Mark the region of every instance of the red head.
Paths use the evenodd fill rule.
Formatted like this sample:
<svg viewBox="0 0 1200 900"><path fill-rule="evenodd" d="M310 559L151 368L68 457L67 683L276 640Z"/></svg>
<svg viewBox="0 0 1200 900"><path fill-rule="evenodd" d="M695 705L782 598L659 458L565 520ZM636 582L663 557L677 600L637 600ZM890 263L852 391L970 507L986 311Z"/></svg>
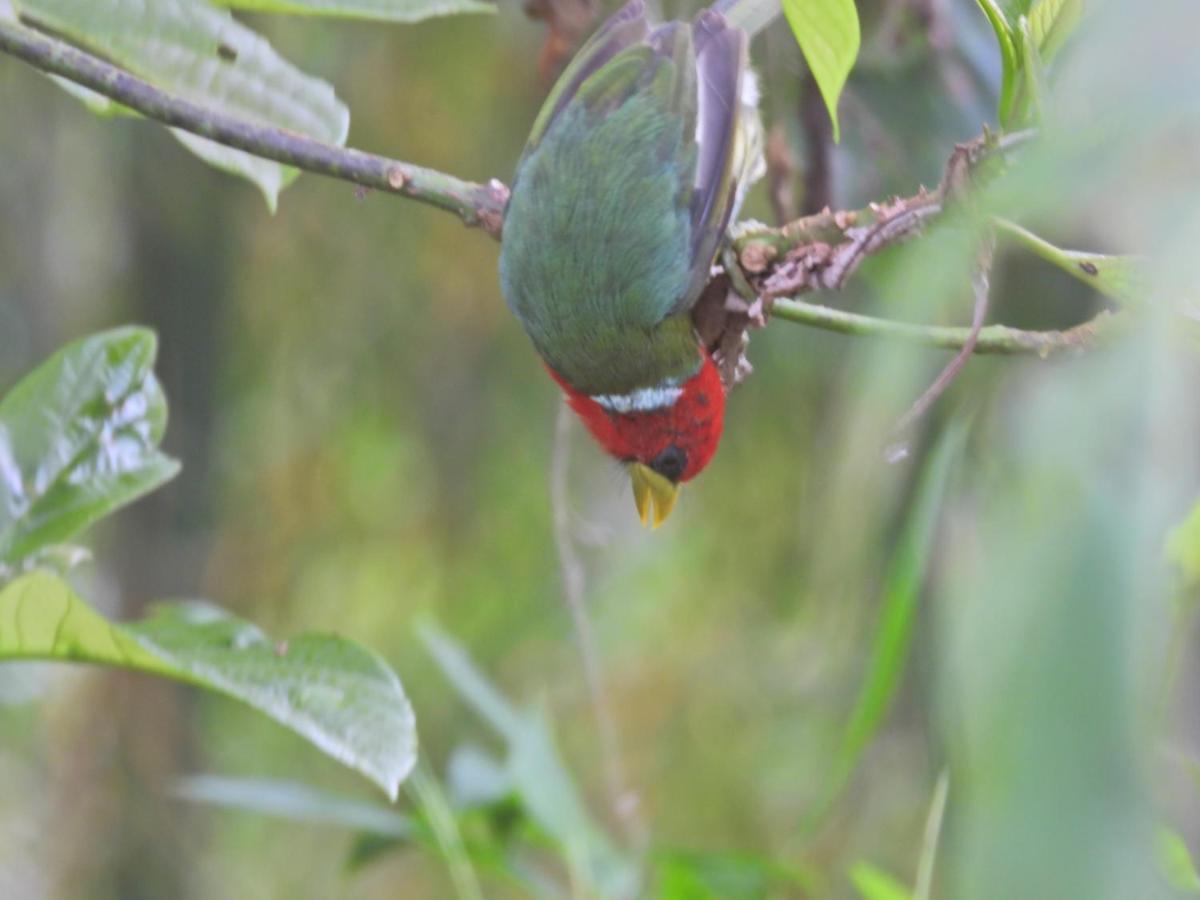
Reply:
<svg viewBox="0 0 1200 900"><path fill-rule="evenodd" d="M665 520L673 505L680 484L693 478L705 468L716 451L723 428L724 406L724 389L718 370L705 351L699 371L688 380L677 385L666 384L618 396L589 396L570 387L551 369L551 374L563 389L573 410L578 414L593 436L609 454L623 462L630 463L635 497L643 522L649 524L652 505L655 526Z"/></svg>

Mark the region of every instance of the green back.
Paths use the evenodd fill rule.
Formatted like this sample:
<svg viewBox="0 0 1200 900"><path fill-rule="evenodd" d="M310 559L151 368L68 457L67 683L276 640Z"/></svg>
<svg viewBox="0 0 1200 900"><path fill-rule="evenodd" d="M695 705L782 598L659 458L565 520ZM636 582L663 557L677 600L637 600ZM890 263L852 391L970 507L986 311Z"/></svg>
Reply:
<svg viewBox="0 0 1200 900"><path fill-rule="evenodd" d="M517 174L505 219L500 279L506 299L546 361L572 386L587 393L620 393L693 374L700 360L687 309L697 263L707 269L712 259L694 260L692 201L697 160L695 65L690 27L673 23L635 36L635 42L613 54L601 35L583 49L548 100ZM588 74L587 67L600 52L611 56Z"/></svg>

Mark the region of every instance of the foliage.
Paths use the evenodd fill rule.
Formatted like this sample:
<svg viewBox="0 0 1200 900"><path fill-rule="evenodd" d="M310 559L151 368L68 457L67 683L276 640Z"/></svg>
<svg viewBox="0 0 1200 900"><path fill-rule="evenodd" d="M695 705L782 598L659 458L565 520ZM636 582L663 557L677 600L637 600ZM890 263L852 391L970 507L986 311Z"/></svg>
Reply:
<svg viewBox="0 0 1200 900"><path fill-rule="evenodd" d="M838 100L858 54L860 39L858 14L853 0L783 0L782 5L789 24L804 54L805 59L825 101L832 124L835 142L839 138Z"/></svg>
<svg viewBox="0 0 1200 900"><path fill-rule="evenodd" d="M152 370L157 346L153 334L140 328L120 328L70 343L13 388L0 403L0 565L0 661L40 659L106 664L176 679L236 698L297 732L328 755L368 776L393 797L415 762L416 740L414 716L397 677L376 655L337 637L307 635L279 642L217 608L197 602L163 605L142 621L117 626L84 604L64 580L38 567L68 557L55 546L174 476L179 466L157 450L166 426L166 402ZM25 572L4 584L3 573Z"/></svg>
<svg viewBox="0 0 1200 900"><path fill-rule="evenodd" d="M221 5L252 10L408 22L416 22L434 16L495 11L490 0L233 0L215 5L203 0L152 0L132 5L115 0L13 0L13 8L21 19L94 52L173 94L252 122L267 123L335 145L343 145L349 132L350 112L325 80L306 74L282 58L264 38L233 18ZM250 180L260 189L271 212L276 209L279 192L299 174L295 169L230 148L175 128L173 135L205 162ZM100 115L125 113L121 106L84 88L56 78L61 85Z"/></svg>
<svg viewBox="0 0 1200 900"><path fill-rule="evenodd" d="M1043 77L1042 70L1060 50L1082 16L1083 0L977 0L995 34L1000 50L1002 66L1001 87L999 101L999 119L1004 128L1019 125L1030 113L1028 107L1032 104L1035 120L1040 118L1040 96Z"/></svg>
<svg viewBox="0 0 1200 900"><path fill-rule="evenodd" d="M166 426L166 404L152 368L156 352L155 338L144 329L126 328L83 339L60 350L0 400L0 572L21 570L46 550L70 540L90 524L167 481L177 473L178 465L157 450Z"/></svg>
<svg viewBox="0 0 1200 900"><path fill-rule="evenodd" d="M1107 347L1054 361L975 359L912 436L909 461L883 462L895 422L946 361L929 351L776 327L754 336L755 377L730 397L730 425L709 478L688 488L675 519L651 537L638 532L607 463L576 451L562 535L551 532L545 485L554 402L494 290L494 249L407 208L313 188L290 196L287 219L269 220L230 188L114 128L89 130L39 87L6 92L4 205L34 213L0 223L0 373L93 322L151 318L162 331L176 445L188 468L153 520L186 591L236 598L272 631L344 632L406 661L406 685L421 713L423 757L398 808L354 795L263 717L219 701L95 702L85 685L6 665L1 686L3 878L26 857L55 878L85 878L91 897L183 895L429 897L869 898L1148 897L1196 893L1192 623L1199 573L1195 391L1196 101L1186 4L1085 6L1068 0L980 0L985 15L938 3L940 32L863 4L863 41L834 154L834 192L845 209L938 182L948 150L993 115L1004 132L1035 125L1043 135L996 170L950 225L870 262L834 303L907 321L961 323L969 318L970 216L1001 236L990 296L995 319L1067 329L1114 302L1139 315ZM170 477L176 465L158 449L166 419L147 332L92 337L90 357L59 369L121 381L115 393L70 391L52 403L21 382L0 408L33 442L5 433L0 518L5 577L0 635L30 654L115 659L230 692L310 727L334 695L291 670L311 639L277 642L240 620L187 604L121 626L99 618L114 590L156 561L127 515L110 523L82 603L60 575L79 560L79 531ZM345 86L364 145L404 147L451 172L505 176L541 99L535 29L492 30L478 17L384 32L257 17L254 28ZM560 599L554 539L576 543L630 783L615 799ZM312 652L363 677L384 708L329 724L329 741L402 731L389 748L411 750L403 693L375 656L337 641ZM775 135L795 139L798 59L787 30L767 33L755 48ZM852 60L847 3L806 33L837 37L821 75L820 50L804 47L831 112ZM63 822L49 855L19 836ZM393 786L412 756L373 763ZM447 627L412 637L412 623L430 612ZM767 189L748 199L747 215L770 216ZM245 640L255 671L228 670ZM633 809L644 830L631 836L615 809ZM267 771L270 779L181 774ZM33 875L0 893L29 896Z"/></svg>

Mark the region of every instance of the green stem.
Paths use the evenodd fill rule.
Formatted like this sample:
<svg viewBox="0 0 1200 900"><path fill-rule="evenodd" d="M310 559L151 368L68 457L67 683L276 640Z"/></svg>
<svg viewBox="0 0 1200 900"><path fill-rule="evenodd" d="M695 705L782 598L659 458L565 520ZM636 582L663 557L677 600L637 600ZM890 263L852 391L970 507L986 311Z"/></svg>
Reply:
<svg viewBox="0 0 1200 900"><path fill-rule="evenodd" d="M424 763L419 763L410 776L407 786L423 810L435 840L444 857L459 900L483 900L483 894L473 867L463 844L462 836L453 812L436 779Z"/></svg>
<svg viewBox="0 0 1200 900"><path fill-rule="evenodd" d="M929 326L900 322L839 310L793 298L774 300L771 315L776 318L849 335L896 339L927 346L951 350L962 348L971 337L971 329L967 327ZM1029 331L1001 325L987 326L980 331L974 354L1009 355L1033 354L1044 358L1070 350L1081 351L1095 346L1099 339L1112 335L1118 330L1124 317L1103 312L1096 317L1071 329L1048 331Z"/></svg>
<svg viewBox="0 0 1200 900"><path fill-rule="evenodd" d="M128 72L65 43L18 24L0 21L0 50L18 58L36 68L84 86L154 120L262 158L381 191L397 194L456 214L467 225L480 227L498 238L508 190L496 180L486 185L461 180L431 169L348 148L327 144L299 134L243 120L167 93Z"/></svg>
<svg viewBox="0 0 1200 900"><path fill-rule="evenodd" d="M934 869L950 784L948 769L943 769L937 780L932 801L926 822L913 895L913 900L930 900L932 892Z"/></svg>
<svg viewBox="0 0 1200 900"><path fill-rule="evenodd" d="M1144 259L1135 256L1102 254L1062 249L1010 220L995 216L990 220L998 232L1012 239L1037 256L1110 298L1126 304L1146 303L1149 279L1144 269Z"/></svg>

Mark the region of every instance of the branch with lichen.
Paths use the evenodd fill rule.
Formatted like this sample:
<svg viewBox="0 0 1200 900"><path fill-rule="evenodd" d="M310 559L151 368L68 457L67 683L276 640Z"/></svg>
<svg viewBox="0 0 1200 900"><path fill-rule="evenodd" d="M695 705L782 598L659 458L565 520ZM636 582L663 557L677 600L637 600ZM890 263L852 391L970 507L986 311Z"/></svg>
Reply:
<svg viewBox="0 0 1200 900"><path fill-rule="evenodd" d="M120 68L64 42L18 24L0 21L0 49L40 70L80 84L133 110L145 117L247 153L316 174L344 180L364 187L401 195L455 214L467 225L480 227L498 237L509 190L497 180L485 185L461 180L445 173L358 150L332 145L286 130L247 121L170 94Z"/></svg>
<svg viewBox="0 0 1200 900"><path fill-rule="evenodd" d="M1029 131L1000 136L988 134L955 148L938 188L855 211L822 211L777 228L743 227L724 256L728 276L737 292L751 302L760 298L772 317L845 334L901 339L938 348L961 349L970 341L974 329L912 324L848 312L805 301L800 295L817 290L840 289L867 256L921 234L956 197L964 193L978 164L1029 141ZM306 171L411 199L455 214L465 223L499 239L509 190L497 179L483 185L395 159L330 144L275 127L247 121L173 95L108 62L60 40L19 24L0 21L0 50L40 70L80 84L151 119L244 152ZM1085 348L1114 330L1119 317L1103 316L1066 331L1026 331L995 324L978 330L975 353L1051 355L1065 350ZM1070 259L1085 276L1096 276L1098 255L1080 262ZM1009 223L1002 223L1001 230L1018 231Z"/></svg>
<svg viewBox="0 0 1200 900"><path fill-rule="evenodd" d="M853 211L825 210L778 227L741 227L724 257L725 267L735 292L751 305L753 319L766 316L850 335L896 339L939 348L989 354L1049 356L1088 348L1119 330L1124 317L1104 311L1091 320L1066 330L1031 331L1002 325L959 327L907 323L840 310L801 299L808 292L840 289L866 258L888 247L916 238L966 195L980 165L1026 144L1035 134L1029 130L1000 136L986 131L980 137L955 147L938 188ZM1119 274L1123 288L1130 279L1127 258L1063 252L1004 220L993 219L988 226L1026 243L1040 241L1033 249L1049 261L1092 283L1106 293L1115 294L1113 275Z"/></svg>

